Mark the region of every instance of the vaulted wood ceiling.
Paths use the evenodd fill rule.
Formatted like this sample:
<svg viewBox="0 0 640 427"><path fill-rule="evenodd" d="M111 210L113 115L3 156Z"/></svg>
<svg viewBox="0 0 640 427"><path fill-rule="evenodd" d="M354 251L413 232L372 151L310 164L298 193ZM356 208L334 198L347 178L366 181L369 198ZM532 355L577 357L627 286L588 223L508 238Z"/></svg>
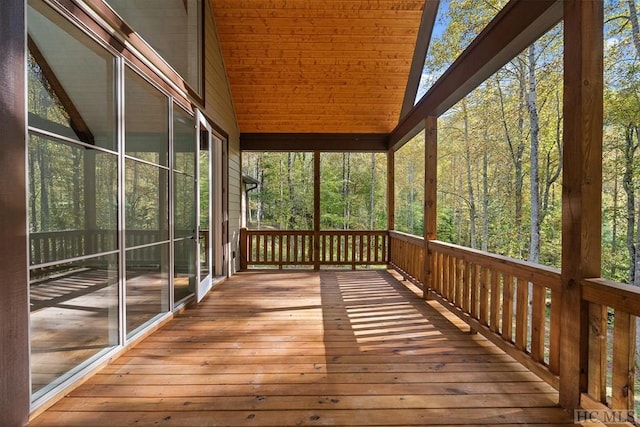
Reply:
<svg viewBox="0 0 640 427"><path fill-rule="evenodd" d="M419 0L211 0L241 133L390 133L398 123L425 2Z"/></svg>

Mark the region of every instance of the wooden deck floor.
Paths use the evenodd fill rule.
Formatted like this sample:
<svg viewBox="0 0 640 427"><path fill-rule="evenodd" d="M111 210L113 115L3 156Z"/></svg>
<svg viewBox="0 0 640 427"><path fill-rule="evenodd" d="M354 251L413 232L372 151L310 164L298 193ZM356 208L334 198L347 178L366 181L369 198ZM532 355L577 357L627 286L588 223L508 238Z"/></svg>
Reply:
<svg viewBox="0 0 640 427"><path fill-rule="evenodd" d="M466 327L435 302L426 303L390 273L383 271L255 272L240 273L212 292L201 305L189 309L32 421L33 426L221 426L349 425L356 426L403 425L481 425L485 426L530 425L572 425L572 417L558 407L556 391L479 335L468 335Z"/></svg>

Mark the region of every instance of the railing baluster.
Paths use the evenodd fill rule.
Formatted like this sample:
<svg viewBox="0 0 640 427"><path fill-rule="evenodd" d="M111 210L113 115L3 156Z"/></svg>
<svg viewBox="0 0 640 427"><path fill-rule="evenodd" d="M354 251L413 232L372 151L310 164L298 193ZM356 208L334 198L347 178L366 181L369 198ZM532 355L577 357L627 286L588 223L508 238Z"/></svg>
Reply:
<svg viewBox="0 0 640 427"><path fill-rule="evenodd" d="M464 259L460 259L460 268L461 276L460 280L462 287L462 294L461 307L467 314L470 310L471 288L471 282L469 276L470 267L468 263Z"/></svg>
<svg viewBox="0 0 640 427"><path fill-rule="evenodd" d="M479 299L479 277L480 269L479 265L474 264L470 264L469 269L471 292L470 299L471 297L471 302L470 313L473 318L478 319L479 315L478 307Z"/></svg>
<svg viewBox="0 0 640 427"><path fill-rule="evenodd" d="M545 296L546 290L543 286L534 285L532 292L532 302L531 309L532 313L531 322L531 356L536 362L544 363L544 344L546 328L545 305Z"/></svg>
<svg viewBox="0 0 640 427"><path fill-rule="evenodd" d="M513 336L513 276L509 274L507 275L503 275L503 291L502 314L502 336L506 341L512 342Z"/></svg>
<svg viewBox="0 0 640 427"><path fill-rule="evenodd" d="M529 283L519 277L517 278L516 301L516 320L515 343L516 348L522 351L527 351L529 307L528 301L529 297Z"/></svg>
<svg viewBox="0 0 640 427"><path fill-rule="evenodd" d="M481 323L485 325L489 325L489 299L490 295L489 270L487 267L481 267L480 282L480 319Z"/></svg>
<svg viewBox="0 0 640 427"><path fill-rule="evenodd" d="M491 270L491 292L490 296L491 300L490 317L490 330L498 334L500 330L499 320L500 310L500 286L499 282L500 278L500 274L495 270Z"/></svg>
<svg viewBox="0 0 640 427"><path fill-rule="evenodd" d="M588 380L587 391L591 398L605 404L607 400L606 387L607 361L607 332L608 320L607 307L599 304L589 303L589 345Z"/></svg>
<svg viewBox="0 0 640 427"><path fill-rule="evenodd" d="M455 256L451 255L449 257L449 282L448 295L448 299L453 302L455 298L456 292L456 261Z"/></svg>
<svg viewBox="0 0 640 427"><path fill-rule="evenodd" d="M615 309L614 317L613 356L612 385L612 397L611 408L617 410L624 410L634 408L634 394L635 348L636 326L635 317L625 312Z"/></svg>
<svg viewBox="0 0 640 427"><path fill-rule="evenodd" d="M551 298L550 328L549 335L549 362L548 362L550 371L554 374L559 374L560 340L560 329L561 307L561 291L551 291Z"/></svg>

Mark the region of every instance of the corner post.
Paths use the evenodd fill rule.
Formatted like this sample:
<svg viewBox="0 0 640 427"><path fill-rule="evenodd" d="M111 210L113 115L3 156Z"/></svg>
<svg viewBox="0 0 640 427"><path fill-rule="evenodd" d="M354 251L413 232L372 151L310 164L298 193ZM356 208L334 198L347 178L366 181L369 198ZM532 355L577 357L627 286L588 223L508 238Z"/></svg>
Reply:
<svg viewBox="0 0 640 427"><path fill-rule="evenodd" d="M425 163L424 186L424 279L423 298L429 299L429 292L434 288L433 279L433 260L429 242L436 239L437 229L437 117L433 116L428 116L425 120Z"/></svg>
<svg viewBox="0 0 640 427"><path fill-rule="evenodd" d="M395 152L393 148L390 148L387 153L387 231L394 230L395 226ZM387 236L387 268L391 268L392 254L392 248L391 239Z"/></svg>
<svg viewBox="0 0 640 427"><path fill-rule="evenodd" d="M581 393L586 390L588 353L586 334L588 310L582 300L581 280L585 278L601 276L601 204L602 170L603 84L603 1L564 0L564 103L562 222L562 266L561 279L562 289L560 327L560 404L569 410L579 407Z"/></svg>
<svg viewBox="0 0 640 427"><path fill-rule="evenodd" d="M11 426L27 425L30 409L29 306L27 211L26 161L27 146L26 89L26 0L5 0L0 3L0 51L4 53L0 64L0 128L3 134L0 158L0 239L0 270L2 274L0 281L0 386L0 416L4 425Z"/></svg>

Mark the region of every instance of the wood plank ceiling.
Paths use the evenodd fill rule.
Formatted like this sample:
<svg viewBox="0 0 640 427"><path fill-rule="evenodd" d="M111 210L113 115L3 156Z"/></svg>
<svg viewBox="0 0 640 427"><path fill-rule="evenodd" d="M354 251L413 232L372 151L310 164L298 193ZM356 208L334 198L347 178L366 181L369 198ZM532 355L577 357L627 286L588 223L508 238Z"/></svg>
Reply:
<svg viewBox="0 0 640 427"><path fill-rule="evenodd" d="M211 0L240 129L244 133L390 133L398 123L425 0Z"/></svg>

